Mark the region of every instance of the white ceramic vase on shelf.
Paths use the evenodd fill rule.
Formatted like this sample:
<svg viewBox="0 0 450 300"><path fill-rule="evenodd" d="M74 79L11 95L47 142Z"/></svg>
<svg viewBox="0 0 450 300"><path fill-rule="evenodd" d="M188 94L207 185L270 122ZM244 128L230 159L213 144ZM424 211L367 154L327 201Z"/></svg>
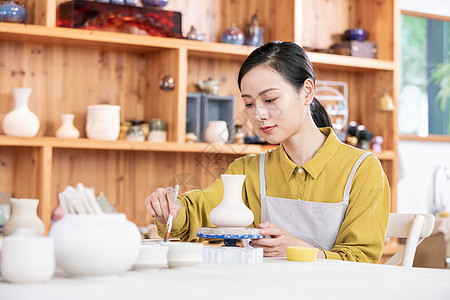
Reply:
<svg viewBox="0 0 450 300"><path fill-rule="evenodd" d="M243 203L242 196L242 187L245 179L245 175L234 175L225 174L221 175L224 191L223 198L220 204L211 210L209 217L211 222L218 227L229 227L240 228L249 226L253 222L254 218L253 212Z"/></svg>
<svg viewBox="0 0 450 300"><path fill-rule="evenodd" d="M55 247L56 264L63 270L73 276L78 277L86 277L99 278L116 277L130 269L136 263L140 249L141 238L139 230L135 224L127 220L125 214L66 214L61 220L54 223L51 228L49 235L54 239Z"/></svg>
<svg viewBox="0 0 450 300"><path fill-rule="evenodd" d="M208 142L216 144L221 145L225 144L228 140L229 136L229 134L226 121L217 120L215 121L210 121L207 126L205 130L205 140Z"/></svg>
<svg viewBox="0 0 450 300"><path fill-rule="evenodd" d="M13 93L15 102L15 106L13 110L7 114L3 120L3 130L5 134L10 136L25 137L32 137L36 136L39 130L40 124L38 117L34 113L29 110L28 105L29 97L31 93L32 89L23 87L19 87L17 88L13 88Z"/></svg>
<svg viewBox="0 0 450 300"><path fill-rule="evenodd" d="M89 105L87 114L86 131L87 137L91 139L108 140L115 140L119 137L120 129L120 106L114 105Z"/></svg>
<svg viewBox="0 0 450 300"><path fill-rule="evenodd" d="M1 257L1 272L4 279L9 282L16 283L42 283L50 280L53 276L55 269L55 260L53 239L47 237L35 235L34 230L19 228L14 235L10 235L3 238Z"/></svg>
<svg viewBox="0 0 450 300"><path fill-rule="evenodd" d="M80 134L78 129L74 126L73 122L74 118L74 114L62 114L61 116L62 122L62 126L57 129L56 133L56 137L61 138L70 138L74 139L78 138Z"/></svg>
<svg viewBox="0 0 450 300"><path fill-rule="evenodd" d="M17 229L22 228L29 228L34 230L37 235L44 235L44 225L42 221L37 214L37 208L39 203L39 199L27 199L25 198L21 199L11 198L12 212L10 217L4 226L4 236L14 234Z"/></svg>

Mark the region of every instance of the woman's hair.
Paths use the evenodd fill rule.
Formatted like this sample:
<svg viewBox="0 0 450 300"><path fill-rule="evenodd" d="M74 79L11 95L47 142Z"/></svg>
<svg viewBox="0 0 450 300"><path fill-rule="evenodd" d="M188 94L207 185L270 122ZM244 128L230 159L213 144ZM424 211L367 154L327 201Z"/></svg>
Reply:
<svg viewBox="0 0 450 300"><path fill-rule="evenodd" d="M256 66L263 65L267 66L277 72L287 80L294 89L300 90L303 86L306 79L310 79L315 83L314 71L312 65L303 49L295 43L289 42L271 41L253 51L247 58L241 66L238 77L238 85L241 90L241 81L244 75ZM331 120L325 109L315 97L310 105L312 118L317 127L332 127Z"/></svg>

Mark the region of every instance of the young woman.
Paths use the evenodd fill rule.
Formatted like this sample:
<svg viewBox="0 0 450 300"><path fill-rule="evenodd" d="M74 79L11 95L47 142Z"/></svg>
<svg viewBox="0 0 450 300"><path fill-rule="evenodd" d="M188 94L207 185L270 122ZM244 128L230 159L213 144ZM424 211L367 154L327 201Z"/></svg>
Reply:
<svg viewBox="0 0 450 300"><path fill-rule="evenodd" d="M312 66L303 49L294 43L286 42L270 42L253 51L241 66L238 78L238 83L247 114L260 135L271 144L281 144L278 148L259 155L248 155L237 159L229 166L227 174L246 174L243 190L243 201L253 212L255 217L253 226L260 228L260 234L272 237L250 241L253 247L264 247L264 256L285 256L287 246L302 246L319 248L318 258L326 258L376 263L380 259L389 216L390 193L388 181L378 160L375 156L340 142L332 130L330 120L325 110L315 97L314 74ZM170 212L175 216L172 233L184 241L197 241L196 233L198 227L213 227L208 217L211 210L221 202L223 193L222 181L218 179L214 184L203 190L196 190L177 196L182 208L174 205L172 188L160 188L145 199L145 205L155 219L161 235Z"/></svg>

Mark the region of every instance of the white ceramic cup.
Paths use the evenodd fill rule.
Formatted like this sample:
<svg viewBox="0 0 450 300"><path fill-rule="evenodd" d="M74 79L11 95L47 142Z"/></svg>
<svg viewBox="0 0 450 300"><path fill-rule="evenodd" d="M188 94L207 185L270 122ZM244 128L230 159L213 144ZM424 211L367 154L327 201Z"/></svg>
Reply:
<svg viewBox="0 0 450 300"><path fill-rule="evenodd" d="M55 270L55 261L54 242L52 238L40 236L11 235L3 237L3 242L1 254L1 272L4 279L9 282L16 283L42 283L48 281L53 277Z"/></svg>
<svg viewBox="0 0 450 300"><path fill-rule="evenodd" d="M87 114L86 131L87 137L91 139L108 140L115 140L119 137L120 129L120 106L114 105L89 105Z"/></svg>
<svg viewBox="0 0 450 300"><path fill-rule="evenodd" d="M200 243L173 242L168 243L169 249L167 257L168 261L169 268L189 268L201 263L203 260L203 249L204 245Z"/></svg>
<svg viewBox="0 0 450 300"><path fill-rule="evenodd" d="M156 269L167 267L168 263L167 255L169 248L168 246L160 243L152 243L150 244L141 244L140 248L140 252L138 258L133 267L134 270L144 271L145 270L158 270Z"/></svg>

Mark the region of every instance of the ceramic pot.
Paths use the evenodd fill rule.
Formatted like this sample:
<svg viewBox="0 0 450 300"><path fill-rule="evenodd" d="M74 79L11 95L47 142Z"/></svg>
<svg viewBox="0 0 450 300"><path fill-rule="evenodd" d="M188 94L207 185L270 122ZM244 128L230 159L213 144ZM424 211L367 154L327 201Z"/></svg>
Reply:
<svg viewBox="0 0 450 300"><path fill-rule="evenodd" d="M242 202L242 187L245 179L245 175L237 175L221 174L224 189L223 198L220 204L211 211L209 216L211 223L218 227L232 227L239 228L248 226L253 222L254 218L253 212Z"/></svg>
<svg viewBox="0 0 450 300"><path fill-rule="evenodd" d="M191 268L196 265L201 263L203 260L203 244L199 243L174 242L173 242L168 243L169 248L167 256L169 268Z"/></svg>
<svg viewBox="0 0 450 300"><path fill-rule="evenodd" d="M75 277L116 277L130 269L135 263L139 254L141 237L137 226L133 223L127 220L125 214L66 214L63 219L53 224L50 231L50 236L54 238L55 246L56 263L61 269Z"/></svg>
<svg viewBox="0 0 450 300"><path fill-rule="evenodd" d="M42 283L51 279L55 271L55 264L54 243L52 238L34 235L34 231L31 235L25 234L20 234L19 229L17 234L4 237L3 242L1 256L2 265L1 266L1 272L4 279L9 282L16 283Z"/></svg>
<svg viewBox="0 0 450 300"><path fill-rule="evenodd" d="M207 126L205 130L205 140L208 142L216 144L221 145L225 144L228 140L229 136L229 134L226 121L210 121Z"/></svg>
<svg viewBox="0 0 450 300"><path fill-rule="evenodd" d="M37 212L37 208L39 203L39 199L27 199L25 198L21 199L11 198L12 213L10 217L4 226L4 234L5 236L13 234L19 228L29 228L34 230L37 235L44 235L45 230L42 220L38 217Z"/></svg>
<svg viewBox="0 0 450 300"><path fill-rule="evenodd" d="M13 110L7 114L3 120L3 129L6 135L12 136L25 137L32 137L36 136L39 130L40 124L38 117L33 113L29 110L28 105L30 95L32 90L31 88L20 87L13 89L13 93L15 102L15 106Z"/></svg>
<svg viewBox="0 0 450 300"><path fill-rule="evenodd" d="M13 1L7 1L2 5L0 5L0 21L2 22L21 23L25 23L27 19L27 12L25 8L21 5L18 4Z"/></svg>
<svg viewBox="0 0 450 300"><path fill-rule="evenodd" d="M232 24L232 26L228 28L223 32L221 40L224 43L239 45L243 45L244 43L244 33L234 24Z"/></svg>
<svg viewBox="0 0 450 300"><path fill-rule="evenodd" d="M79 137L80 134L78 129L74 126L73 122L74 118L74 114L62 114L61 116L62 122L62 126L58 129L56 133L56 137L61 138L71 138L75 139Z"/></svg>
<svg viewBox="0 0 450 300"><path fill-rule="evenodd" d="M162 8L166 6L168 4L169 0L141 0L142 4L145 6L151 7L154 8Z"/></svg>
<svg viewBox="0 0 450 300"><path fill-rule="evenodd" d="M258 18L257 14L254 14L251 19L251 22L246 26L245 31L245 45L258 47L264 44L263 29L258 20Z"/></svg>
<svg viewBox="0 0 450 300"><path fill-rule="evenodd" d="M152 270L156 270L160 268L167 267L168 262L167 258L168 250L168 246L160 243L152 243L150 244L143 244L140 246L140 250L138 258L133 267L134 270L145 271Z"/></svg>
<svg viewBox="0 0 450 300"><path fill-rule="evenodd" d="M87 115L86 129L87 137L91 139L108 140L115 140L119 137L120 129L120 106L114 105L89 105Z"/></svg>

